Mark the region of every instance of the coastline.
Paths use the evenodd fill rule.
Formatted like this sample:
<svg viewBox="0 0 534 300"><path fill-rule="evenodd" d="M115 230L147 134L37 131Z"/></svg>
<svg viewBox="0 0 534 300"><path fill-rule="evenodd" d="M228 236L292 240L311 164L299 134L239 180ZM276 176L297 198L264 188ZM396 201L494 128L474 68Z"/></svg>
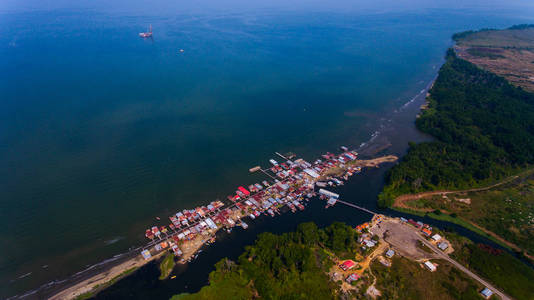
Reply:
<svg viewBox="0 0 534 300"><path fill-rule="evenodd" d="M141 267L146 265L155 259L154 257L148 261L140 260L139 247L133 250L120 255L130 256L134 254L136 255L116 265L116 261L112 261L99 271L87 269L81 272L80 278L76 278L73 283L63 283L68 280L60 281L54 290L50 289L46 291L50 284L45 285L33 291L26 293L26 295L31 295L36 293L43 294L54 299L72 299L82 294L94 291L99 292L98 284L104 284L118 278L120 274L134 266ZM400 154L407 149L403 144L394 142L394 138L401 138L395 133L390 132L397 130L390 121L394 120L402 122L401 126L408 125L411 130L413 126L413 121L420 110L420 105L426 101L425 97L428 90L436 79L438 75L434 75L430 82L426 84L422 90L406 102L400 104L401 106L384 116L377 125L380 131L375 131L367 142L361 144L358 150L363 155L367 157L383 152L390 153L389 148L397 148L404 149L391 152ZM188 258L192 257L204 244L204 241L191 249L187 254ZM368 167L378 167L375 163L363 164ZM390 162L391 156L384 156L388 158L381 162ZM61 283L65 285L65 289L60 287ZM39 290L45 286L44 292ZM403 119L407 117L408 123Z"/></svg>
<svg viewBox="0 0 534 300"><path fill-rule="evenodd" d="M151 262L160 258L165 254L170 252L166 250L160 252L146 260L139 254L107 270L91 276L51 296L50 299L59 300L75 299L75 298L88 293L97 293L106 287L107 283L123 278L122 274L133 268L137 269ZM207 241L215 236L223 227L219 227L218 229L209 231L209 235L203 237L199 236L192 240L187 242L182 248L183 253L181 257L181 261L177 264L187 264L200 249L205 245ZM352 166L358 166L370 168L378 168L380 164L395 162L399 157L392 155L387 155L371 159L353 161ZM247 215L239 215L238 219L245 217Z"/></svg>
<svg viewBox="0 0 534 300"><path fill-rule="evenodd" d="M131 258L124 262L111 268L108 270L90 277L68 288L67 288L52 296L48 299L54 300L73 299L84 294L97 292L101 289L97 288L104 286L110 282L124 278L126 276L120 276L129 270L140 268L148 263L161 257L165 253L162 252L148 260L144 260L142 257L138 256Z"/></svg>

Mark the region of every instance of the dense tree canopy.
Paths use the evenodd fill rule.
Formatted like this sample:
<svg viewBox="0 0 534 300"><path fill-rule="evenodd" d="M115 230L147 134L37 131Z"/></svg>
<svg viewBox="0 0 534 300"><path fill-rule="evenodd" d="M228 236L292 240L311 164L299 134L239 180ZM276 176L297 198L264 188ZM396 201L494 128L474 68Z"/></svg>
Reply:
<svg viewBox="0 0 534 300"><path fill-rule="evenodd" d="M387 184L379 198L380 206L390 206L395 197L401 194L440 189L460 189L479 185L501 178L516 168L523 167L534 162L534 95L511 85L503 78L481 69L469 62L456 57L454 51L450 49L428 98L429 106L416 121L418 129L435 137L436 141L418 144L411 144L408 153L400 164L391 169L386 178Z"/></svg>
<svg viewBox="0 0 534 300"><path fill-rule="evenodd" d="M324 229L320 229L313 223L303 223L298 226L297 231L280 235L269 233L261 234L255 244L246 248L245 252L240 256L237 263L224 259L216 264L216 270L210 274L210 285L203 288L197 294L175 296L175 299L250 299L256 297L267 299L332 299L336 298L334 283L330 281L326 273L332 264L325 250L347 255L355 250L357 235L352 228L342 223L335 223Z"/></svg>

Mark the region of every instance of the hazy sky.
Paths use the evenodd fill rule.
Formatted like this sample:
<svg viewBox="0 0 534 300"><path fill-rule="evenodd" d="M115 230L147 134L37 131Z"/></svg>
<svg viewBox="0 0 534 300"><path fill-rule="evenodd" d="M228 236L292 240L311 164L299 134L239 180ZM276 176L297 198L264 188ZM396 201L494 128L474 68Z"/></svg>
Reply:
<svg viewBox="0 0 534 300"><path fill-rule="evenodd" d="M36 10L55 10L59 9L80 10L89 10L110 13L117 11L135 14L166 14L212 12L234 12L246 10L257 10L262 9L285 10L347 11L358 12L404 10L412 10L434 8L465 9L472 8L488 10L497 9L519 9L526 14L531 13L534 17L534 1L530 0L336 0L223 0L86 0L0 0L0 12L18 12Z"/></svg>

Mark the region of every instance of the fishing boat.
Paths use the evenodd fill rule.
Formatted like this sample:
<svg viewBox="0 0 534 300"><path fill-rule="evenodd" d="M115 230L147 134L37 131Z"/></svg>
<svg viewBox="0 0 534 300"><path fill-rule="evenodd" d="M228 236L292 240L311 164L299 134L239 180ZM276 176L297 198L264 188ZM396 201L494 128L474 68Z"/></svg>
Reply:
<svg viewBox="0 0 534 300"><path fill-rule="evenodd" d="M143 32L139 33L139 36L142 38L148 38L152 37L152 27L150 24L148 32Z"/></svg>

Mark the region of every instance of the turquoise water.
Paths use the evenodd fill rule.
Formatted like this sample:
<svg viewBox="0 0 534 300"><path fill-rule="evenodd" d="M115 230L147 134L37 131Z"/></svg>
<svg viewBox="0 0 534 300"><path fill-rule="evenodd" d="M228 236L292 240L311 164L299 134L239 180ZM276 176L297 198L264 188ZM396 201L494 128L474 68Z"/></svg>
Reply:
<svg viewBox="0 0 534 300"><path fill-rule="evenodd" d="M355 147L369 138L381 116L400 106L421 90L436 73L453 32L482 27L502 27L527 22L532 9L482 9L476 5L459 10L412 6L408 10L397 7L367 7L360 9L349 3L328 7L315 4L291 6L278 3L263 6L239 3L230 5L188 4L184 7L158 2L155 8L143 9L146 3L116 2L107 7L104 2L70 4L59 1L45 5L27 1L18 6L7 1L0 9L0 99L0 283L0 297L16 295L50 281L60 279L144 242L144 229L176 211L227 196L239 185L252 183L261 179L247 173L250 167L260 164L265 166L275 151L293 151L308 159L343 144ZM154 27L154 38L143 40L136 35L149 25Z"/></svg>

